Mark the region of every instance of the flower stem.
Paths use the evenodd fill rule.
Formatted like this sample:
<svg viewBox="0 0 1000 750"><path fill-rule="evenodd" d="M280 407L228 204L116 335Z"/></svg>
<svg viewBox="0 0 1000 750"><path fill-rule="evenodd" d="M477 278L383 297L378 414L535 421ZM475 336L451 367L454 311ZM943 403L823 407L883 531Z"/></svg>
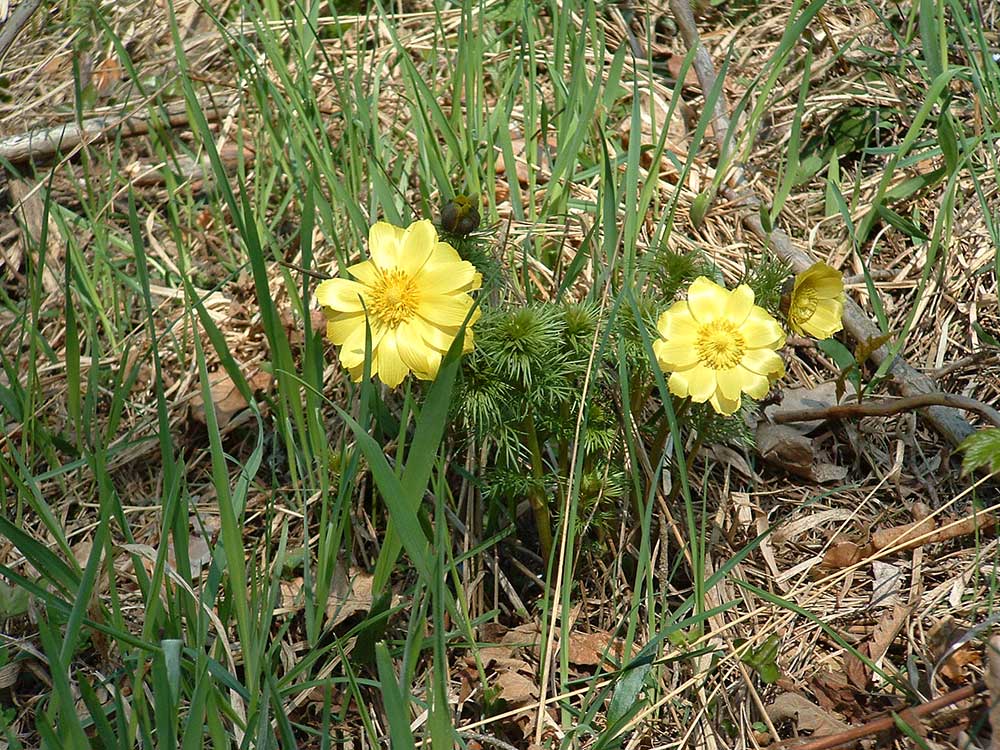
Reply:
<svg viewBox="0 0 1000 750"><path fill-rule="evenodd" d="M544 476L541 452L532 412L529 411L522 424L525 434L525 441L531 457L532 473L537 482L529 494L529 501L531 505L543 557L547 561L551 552L553 539L548 501L542 482Z"/></svg>
<svg viewBox="0 0 1000 750"><path fill-rule="evenodd" d="M661 419L660 425L651 447L650 458L655 461L654 466L658 463L662 455L670 430L670 423L665 412ZM676 405L674 409L678 424L686 411L690 403L689 399L685 399ZM680 439L679 435L676 439Z"/></svg>

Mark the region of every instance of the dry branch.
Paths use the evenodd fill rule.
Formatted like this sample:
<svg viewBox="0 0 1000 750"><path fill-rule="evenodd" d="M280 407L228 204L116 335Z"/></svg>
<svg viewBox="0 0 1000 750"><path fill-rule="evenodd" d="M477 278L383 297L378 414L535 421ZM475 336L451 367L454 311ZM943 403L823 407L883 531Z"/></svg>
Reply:
<svg viewBox="0 0 1000 750"><path fill-rule="evenodd" d="M0 28L0 71L3 66L3 60L7 52L31 17L43 3L43 0L22 0Z"/></svg>
<svg viewBox="0 0 1000 750"><path fill-rule="evenodd" d="M762 201L748 190L742 174L738 174L736 180L740 190L724 188L723 193L728 200L747 209L742 218L744 225L799 274L815 262L807 253L794 246L786 233L776 227L770 232L765 230L759 217ZM669 4L686 46L695 50L694 67L703 92L715 91L717 76L709 54L702 44L688 0L670 0ZM975 431L955 408L936 405L923 408L921 412L930 424L952 444L957 445ZM932 379L907 364L901 357L897 356L888 371L892 386L903 396L915 396L937 391L937 386ZM853 338L860 342L871 341L882 333L855 301L848 297L845 302L843 318L844 327ZM720 153L720 165L724 163L727 149L731 141L729 120L724 101L724 96L720 93L714 109L712 127ZM884 345L870 355L879 366L889 355L889 349Z"/></svg>
<svg viewBox="0 0 1000 750"><path fill-rule="evenodd" d="M802 409L776 414L773 419L776 423L801 422L871 416L887 416L931 406L944 406L967 410L977 413L995 426L1000 427L1000 412L988 405L969 397L942 393L925 393L898 399L874 401L857 404L839 404L827 407L814 409Z"/></svg>
<svg viewBox="0 0 1000 750"><path fill-rule="evenodd" d="M795 745L796 740L788 740L782 743L781 747L791 750L829 750L853 743L860 739L887 731L895 727L895 717L888 716L838 734L824 736ZM916 718L928 715L985 691L986 687L982 681L971 685L957 689L931 701L906 709L909 716Z"/></svg>
<svg viewBox="0 0 1000 750"><path fill-rule="evenodd" d="M989 639L986 649L987 653L987 667L985 680L990 692L990 701L989 720L992 731L990 750L1000 750L1000 636L994 636Z"/></svg>
<svg viewBox="0 0 1000 750"><path fill-rule="evenodd" d="M166 111L154 117L148 114L128 116L125 112L84 120L82 124L69 123L0 139L0 157L12 163L19 163L31 159L42 160L85 143L99 141L120 130L124 137L133 137L147 134L153 126L165 125L174 128L188 126L189 118L184 102L167 106ZM205 107L204 114L209 123L223 117L225 109L220 107Z"/></svg>

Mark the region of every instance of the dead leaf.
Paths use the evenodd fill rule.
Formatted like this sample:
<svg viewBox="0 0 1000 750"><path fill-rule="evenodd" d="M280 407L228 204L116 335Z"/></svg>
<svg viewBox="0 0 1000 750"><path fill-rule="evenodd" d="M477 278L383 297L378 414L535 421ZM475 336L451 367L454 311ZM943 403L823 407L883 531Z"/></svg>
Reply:
<svg viewBox="0 0 1000 750"><path fill-rule="evenodd" d="M875 627L869 641L864 644L857 650L870 661L876 664L883 658L892 643L902 630L911 612L911 607L898 604L885 611ZM867 690L872 673L868 665L853 653L849 653L845 658L844 666L845 672L853 685L860 690Z"/></svg>
<svg viewBox="0 0 1000 750"><path fill-rule="evenodd" d="M304 579L300 576L287 581L283 580L279 582L279 586L281 609L291 613L296 612L303 608L304 604L304 596L302 591L304 583Z"/></svg>
<svg viewBox="0 0 1000 750"><path fill-rule="evenodd" d="M588 633L574 632L570 634L570 640L568 652L568 659L571 663L581 666L596 666L609 661L605 654L615 655L616 651L611 634L603 631ZM617 644L617 652L621 652L621 645Z"/></svg>
<svg viewBox="0 0 1000 750"><path fill-rule="evenodd" d="M494 682L494 686L498 691L495 698L501 699L511 704L526 703L538 697L538 688L532 680L515 671L504 671L499 674Z"/></svg>
<svg viewBox="0 0 1000 750"><path fill-rule="evenodd" d="M682 117L680 107L674 109L672 118L668 121L668 116L671 112L670 94L642 89L639 93L639 135L641 145L647 147L641 151L640 162L644 169L649 169L659 174L677 174L677 168L666 152L670 151L680 156L686 156L688 148L687 130ZM631 140L636 134L631 114L620 123L619 131L623 146L627 149ZM667 130L664 152L661 156L659 164L654 167L652 163L653 149L659 145L665 124Z"/></svg>
<svg viewBox="0 0 1000 750"><path fill-rule="evenodd" d="M938 669L938 673L953 684L963 684L968 680L964 669L966 665L978 666L981 662L981 654L972 648L971 642L967 642L949 655Z"/></svg>
<svg viewBox="0 0 1000 750"><path fill-rule="evenodd" d="M108 57L95 67L91 81L97 94L101 98L106 98L110 93L114 84L122 80L125 76L125 72L121 65L115 57Z"/></svg>
<svg viewBox="0 0 1000 750"><path fill-rule="evenodd" d="M537 651L540 644L540 629L538 623L534 622L525 623L507 631L501 638L501 643L506 645L529 648Z"/></svg>
<svg viewBox="0 0 1000 750"><path fill-rule="evenodd" d="M347 574L338 566L334 574L333 588L328 599L326 610L326 615L329 626L333 627L359 612L366 612L370 609L372 601L372 590L373 576L354 568Z"/></svg>
<svg viewBox="0 0 1000 750"><path fill-rule="evenodd" d="M209 375L209 387L219 429L224 429L237 413L248 407L248 403L226 371L221 370ZM258 369L252 373L248 379L248 385L252 391L265 391L269 389L273 379L270 373ZM205 407L200 387L191 399L191 415L197 422L206 423Z"/></svg>
<svg viewBox="0 0 1000 750"><path fill-rule="evenodd" d="M42 285L46 293L53 296L62 292L60 279L63 275L64 246L60 229L53 212L47 210L43 192L40 186L24 180L11 179L8 183L9 199L21 229L22 242L19 250L15 248L8 253L7 261L15 272L20 266L24 253L32 258L32 252L45 233L46 239L45 263L42 269ZM47 224L43 232L43 221Z"/></svg>
<svg viewBox="0 0 1000 750"><path fill-rule="evenodd" d="M976 642L968 629L959 625L953 618L949 616L938 622L928 632L928 643L933 660L938 664L937 673L953 684L965 682L966 677L963 666L981 663L981 654L972 647Z"/></svg>
<svg viewBox="0 0 1000 750"><path fill-rule="evenodd" d="M766 707L767 713L772 722L776 723L786 720L794 720L800 731L810 731L814 737L825 736L843 732L852 728L848 724L832 713L824 710L803 696L796 693L786 692L777 696L770 706Z"/></svg>
<svg viewBox="0 0 1000 750"><path fill-rule="evenodd" d="M721 445L714 445L707 448L706 453L716 460L723 464L727 465L740 474L745 477L759 482L761 479L751 468L742 454L727 446Z"/></svg>
<svg viewBox="0 0 1000 750"><path fill-rule="evenodd" d="M899 594L902 584L902 571L899 566L878 560L872 560L873 578L873 587L871 603L872 608L901 604Z"/></svg>
<svg viewBox="0 0 1000 750"><path fill-rule="evenodd" d="M868 553L868 547L862 547L852 542L847 541L834 544L827 551L822 560L821 566L827 568L844 568L853 566L866 557Z"/></svg>
<svg viewBox="0 0 1000 750"><path fill-rule="evenodd" d="M764 459L790 472L818 483L844 480L847 474L847 469L823 460L814 441L804 436L788 425L779 425L763 422L757 427L756 440L758 450Z"/></svg>
<svg viewBox="0 0 1000 750"><path fill-rule="evenodd" d="M858 711L859 707L855 694L844 676L823 670L814 675L810 680L812 692L818 703L824 710L837 712L845 716L849 716L848 711Z"/></svg>
<svg viewBox="0 0 1000 750"><path fill-rule="evenodd" d="M532 162L531 168L534 172L536 184L542 185L548 183L551 177L550 165L555 162L555 152L557 144L554 140L550 139L547 144L539 141L536 146L536 155ZM523 186L529 185L529 167L527 159L527 144L524 138L516 131L511 132L511 143L515 175L519 183ZM507 167L502 152L497 157L495 169L497 175L507 174Z"/></svg>
<svg viewBox="0 0 1000 750"><path fill-rule="evenodd" d="M781 414L808 409L822 409L837 405L836 382L830 381L812 388L806 387L794 387L783 390L780 403L767 406L764 410L766 417L774 423ZM824 424L825 420L812 420L807 422L790 422L785 424L803 435L809 434ZM853 398L856 394L853 384L849 384L847 398Z"/></svg>
<svg viewBox="0 0 1000 750"><path fill-rule="evenodd" d="M199 576L203 567L211 561L212 557L212 551L207 541L199 533L189 532L188 539L188 557L190 565L191 578L195 579ZM173 544L169 546L167 559L168 563L171 567L177 568L176 556Z"/></svg>

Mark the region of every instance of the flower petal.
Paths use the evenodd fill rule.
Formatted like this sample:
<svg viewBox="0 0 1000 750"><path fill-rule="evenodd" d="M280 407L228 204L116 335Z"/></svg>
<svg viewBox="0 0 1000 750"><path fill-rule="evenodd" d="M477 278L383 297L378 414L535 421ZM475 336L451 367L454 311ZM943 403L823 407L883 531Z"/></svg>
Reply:
<svg viewBox="0 0 1000 750"><path fill-rule="evenodd" d="M436 229L431 221L426 219L414 222L404 231L401 242L398 262L398 266L410 274L417 274L433 254L438 244Z"/></svg>
<svg viewBox="0 0 1000 750"><path fill-rule="evenodd" d="M465 261L455 263L447 263L439 264L429 268L425 266L423 270L414 278L423 294L444 294L480 288L481 284L481 276L472 264Z"/></svg>
<svg viewBox="0 0 1000 750"><path fill-rule="evenodd" d="M747 348L767 348L776 349L784 345L785 335L777 321L765 310L758 306L753 306L746 320L739 329Z"/></svg>
<svg viewBox="0 0 1000 750"><path fill-rule="evenodd" d="M372 286L378 281L380 274L378 266L371 260L367 260L350 266L346 269L353 277L366 286Z"/></svg>
<svg viewBox="0 0 1000 750"><path fill-rule="evenodd" d="M657 321L657 330L662 338L668 341L682 340L691 341L692 347L698 332L699 325L692 315L687 302L680 301L673 304L669 309L662 313Z"/></svg>
<svg viewBox="0 0 1000 750"><path fill-rule="evenodd" d="M777 353L766 347L746 350L740 363L741 367L749 371L773 380L783 376L785 370L783 361Z"/></svg>
<svg viewBox="0 0 1000 750"><path fill-rule="evenodd" d="M725 308L725 316L733 325L740 326L745 322L753 307L755 298L753 290L747 284L742 284L729 293Z"/></svg>
<svg viewBox="0 0 1000 750"><path fill-rule="evenodd" d="M803 287L810 286L815 290L817 297L824 299L831 299L839 297L844 291L843 274L830 266L821 262L817 262L797 277L794 286L794 292Z"/></svg>
<svg viewBox="0 0 1000 750"><path fill-rule="evenodd" d="M723 316L727 305L729 294L726 290L706 277L697 278L692 284L688 291L687 303L690 311L695 320L702 324L710 322Z"/></svg>
<svg viewBox="0 0 1000 750"><path fill-rule="evenodd" d="M738 366L736 367L720 370L716 372L717 382L717 390L721 399L727 402L739 402L740 394L744 389L750 375L749 371Z"/></svg>
<svg viewBox="0 0 1000 750"><path fill-rule="evenodd" d="M466 294L454 295L428 294L430 295L423 295L417 308L417 314L431 323L441 326L450 326L457 327L462 325L474 301Z"/></svg>
<svg viewBox="0 0 1000 750"><path fill-rule="evenodd" d="M717 389L710 399L709 402L717 413L727 416L734 414L740 408L741 400L739 393L734 399L727 399L721 391Z"/></svg>
<svg viewBox="0 0 1000 750"><path fill-rule="evenodd" d="M751 397L758 400L764 398L770 389L771 382L769 378L738 366L738 369L743 370L743 378L742 391Z"/></svg>
<svg viewBox="0 0 1000 750"><path fill-rule="evenodd" d="M400 266L400 248L403 238L404 230L386 222L381 221L373 224L369 231L369 255L376 265L383 270L388 270Z"/></svg>
<svg viewBox="0 0 1000 750"><path fill-rule="evenodd" d="M362 332L362 337L365 326L365 318L364 313L352 313L344 314L338 313L328 318L326 332L328 340L337 345L343 345L348 338L359 328Z"/></svg>
<svg viewBox="0 0 1000 750"><path fill-rule="evenodd" d="M440 353L427 345L423 337L420 324L410 321L400 325L395 332L395 342L397 349L404 364L422 379L431 379L425 376L432 371L436 372L440 359Z"/></svg>
<svg viewBox="0 0 1000 750"><path fill-rule="evenodd" d="M340 351L340 360L345 367L352 368L364 363L365 351L366 327L363 322L347 336ZM375 327L372 331L373 375L375 363L375 354L386 333L386 329Z"/></svg>
<svg viewBox="0 0 1000 750"><path fill-rule="evenodd" d="M398 387L410 370L403 361L397 348L396 331L389 331L384 337L373 357L373 374L377 374L384 384L392 388Z"/></svg>
<svg viewBox="0 0 1000 750"><path fill-rule="evenodd" d="M843 302L838 299L825 299L817 302L814 312L807 320L801 321L801 327L808 333L818 339L826 339L842 329Z"/></svg>
<svg viewBox="0 0 1000 750"><path fill-rule="evenodd" d="M367 287L354 281L338 278L322 281L315 290L315 296L319 304L339 312L363 312L362 300L367 292Z"/></svg>
<svg viewBox="0 0 1000 750"><path fill-rule="evenodd" d="M455 249L449 243L440 241L436 243L433 251L427 261L427 267L433 266L446 263L461 262L462 258Z"/></svg>
<svg viewBox="0 0 1000 750"><path fill-rule="evenodd" d="M667 340L658 339L652 343L653 351L662 370L669 371L686 370L698 363L698 356L691 340L679 338Z"/></svg>
<svg viewBox="0 0 1000 750"><path fill-rule="evenodd" d="M716 372L702 365L687 370L674 372L671 376L668 385L671 392L679 396L689 396L694 402L701 403L707 401L717 388Z"/></svg>

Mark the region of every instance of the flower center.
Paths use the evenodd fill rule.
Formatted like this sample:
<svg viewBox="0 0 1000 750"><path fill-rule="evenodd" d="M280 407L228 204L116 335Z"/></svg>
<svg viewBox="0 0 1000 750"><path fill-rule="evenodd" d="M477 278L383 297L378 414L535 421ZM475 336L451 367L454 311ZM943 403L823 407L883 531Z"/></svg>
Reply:
<svg viewBox="0 0 1000 750"><path fill-rule="evenodd" d="M412 277L397 268L382 273L371 289L368 300L368 310L378 323L393 330L414 315L419 303L419 291Z"/></svg>
<svg viewBox="0 0 1000 750"><path fill-rule="evenodd" d="M816 290L810 287L800 288L800 289L795 295L791 306L790 315L794 322L799 324L808 320L812 317L816 310L818 303L818 298Z"/></svg>
<svg viewBox="0 0 1000 750"><path fill-rule="evenodd" d="M746 348L745 341L735 325L725 320L717 320L701 326L698 331L696 338L696 350L700 361L706 366L715 370L720 370L733 368L741 362Z"/></svg>

